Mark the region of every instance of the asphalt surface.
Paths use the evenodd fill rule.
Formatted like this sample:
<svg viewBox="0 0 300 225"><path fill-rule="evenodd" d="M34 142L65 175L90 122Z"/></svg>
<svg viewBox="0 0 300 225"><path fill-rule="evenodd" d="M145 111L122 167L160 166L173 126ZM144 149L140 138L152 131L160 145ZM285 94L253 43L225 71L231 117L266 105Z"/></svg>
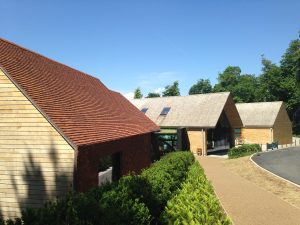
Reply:
<svg viewBox="0 0 300 225"><path fill-rule="evenodd" d="M279 176L291 181L299 185L300 185L300 148L298 147L292 147L294 148L290 148L282 150L274 150L270 152L259 153L259 154L253 156L252 159L260 166Z"/></svg>

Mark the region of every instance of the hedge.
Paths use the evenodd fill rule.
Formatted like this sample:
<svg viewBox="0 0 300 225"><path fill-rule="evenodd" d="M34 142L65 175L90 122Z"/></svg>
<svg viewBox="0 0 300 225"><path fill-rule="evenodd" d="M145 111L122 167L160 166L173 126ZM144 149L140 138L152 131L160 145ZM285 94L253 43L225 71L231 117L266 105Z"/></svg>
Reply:
<svg viewBox="0 0 300 225"><path fill-rule="evenodd" d="M189 166L191 166L195 160L193 154L190 152L174 152L168 154L163 157L149 168L143 171L141 176L147 179L150 185L152 193L153 198L151 201L151 205L148 205L150 211L153 217L157 219L164 208L167 202L173 195L176 190L180 187L181 183L185 180Z"/></svg>
<svg viewBox="0 0 300 225"><path fill-rule="evenodd" d="M75 225L110 224L154 224L159 223L159 218L166 205L167 201L171 199L186 178L188 169L194 162L194 156L189 152L174 152L166 155L143 171L141 175L130 175L122 177L119 181L93 189L86 193L71 192L61 198L46 203L43 207L36 209L28 208L22 212L22 218L15 221L7 221L6 224L11 225L19 225L22 221L24 225L37 225L41 224L46 225L67 225L71 224ZM0 219L0 225L6 223Z"/></svg>
<svg viewBox="0 0 300 225"><path fill-rule="evenodd" d="M188 172L188 176L185 182L183 183L181 188L178 192L172 199L168 201L164 212L162 215L162 223L171 225L176 224L196 224L207 224L211 225L218 224L231 224L230 220L226 216L219 202L214 193L213 189L211 185L204 174L203 170L200 166L198 162L195 162L190 168Z"/></svg>
<svg viewBox="0 0 300 225"><path fill-rule="evenodd" d="M228 153L228 156L230 159L237 158L249 155L253 155L252 154L257 152L261 152L261 148L260 145L256 144L244 144L239 146L231 148Z"/></svg>

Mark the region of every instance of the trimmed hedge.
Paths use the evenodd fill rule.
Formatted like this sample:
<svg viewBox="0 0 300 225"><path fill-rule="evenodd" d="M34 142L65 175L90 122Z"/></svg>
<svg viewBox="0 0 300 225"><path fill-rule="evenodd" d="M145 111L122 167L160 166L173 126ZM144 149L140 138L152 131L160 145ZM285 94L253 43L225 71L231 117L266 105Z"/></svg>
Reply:
<svg viewBox="0 0 300 225"><path fill-rule="evenodd" d="M206 177L203 170L197 161L189 169L187 178L178 192L172 199L168 201L167 205L163 214L162 215L162 223L171 225L176 224L207 224L211 225L216 224L231 224L230 220L226 216L217 198L214 193L213 189Z"/></svg>
<svg viewBox="0 0 300 225"><path fill-rule="evenodd" d="M229 159L237 158L249 155L253 155L252 154L257 152L261 152L261 148L260 145L256 144L244 144L239 146L231 148L228 153L228 154Z"/></svg>
<svg viewBox="0 0 300 225"><path fill-rule="evenodd" d="M141 175L130 175L122 177L119 181L93 189L86 193L70 192L64 197L46 203L43 207L36 209L27 209L22 212L22 218L17 219L16 224L13 220L5 223L12 225L19 225L21 221L26 225L67 225L71 224L73 225L112 224L116 224L120 225L124 224L154 224L159 223L159 218L165 207L167 201L171 199L186 178L188 169L194 163L194 157L191 152L174 152L166 155L143 171Z"/></svg>
<svg viewBox="0 0 300 225"><path fill-rule="evenodd" d="M143 171L141 176L147 179L150 185L151 190L153 198L151 201L151 206L146 203L153 217L157 219L163 210L168 200L172 197L174 193L180 186L182 182L186 179L188 168L192 165L195 160L193 154L190 152L174 152L168 154L164 156L160 160L156 162L149 168Z"/></svg>

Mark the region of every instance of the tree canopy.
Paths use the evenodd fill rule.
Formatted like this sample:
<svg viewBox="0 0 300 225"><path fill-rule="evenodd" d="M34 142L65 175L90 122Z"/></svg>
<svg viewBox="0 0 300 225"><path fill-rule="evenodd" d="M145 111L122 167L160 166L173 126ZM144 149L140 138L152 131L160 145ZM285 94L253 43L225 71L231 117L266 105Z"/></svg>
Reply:
<svg viewBox="0 0 300 225"><path fill-rule="evenodd" d="M135 89L134 94L134 99L141 99L143 96L140 88L139 87Z"/></svg>
<svg viewBox="0 0 300 225"><path fill-rule="evenodd" d="M168 96L180 96L179 83L180 82L176 81L171 85L167 85L165 88L165 89L162 94L163 97Z"/></svg>
<svg viewBox="0 0 300 225"><path fill-rule="evenodd" d="M196 84L195 84L191 87L189 91L189 95L197 94L201 94L208 93L212 92L212 86L209 79L199 79Z"/></svg>
<svg viewBox="0 0 300 225"><path fill-rule="evenodd" d="M151 92L149 93L148 94L146 98L151 98L160 97L160 94L159 93Z"/></svg>

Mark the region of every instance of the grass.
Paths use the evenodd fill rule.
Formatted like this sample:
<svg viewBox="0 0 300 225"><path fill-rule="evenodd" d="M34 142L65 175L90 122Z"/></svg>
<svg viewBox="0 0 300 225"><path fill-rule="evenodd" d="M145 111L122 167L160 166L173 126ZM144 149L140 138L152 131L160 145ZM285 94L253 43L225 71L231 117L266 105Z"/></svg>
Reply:
<svg viewBox="0 0 300 225"><path fill-rule="evenodd" d="M283 200L300 209L300 193L299 188L272 175L264 171L257 167L249 160L249 156L239 158L235 159L227 160L223 163L229 170L235 173L249 181L255 184L261 188L270 192L274 194Z"/></svg>

